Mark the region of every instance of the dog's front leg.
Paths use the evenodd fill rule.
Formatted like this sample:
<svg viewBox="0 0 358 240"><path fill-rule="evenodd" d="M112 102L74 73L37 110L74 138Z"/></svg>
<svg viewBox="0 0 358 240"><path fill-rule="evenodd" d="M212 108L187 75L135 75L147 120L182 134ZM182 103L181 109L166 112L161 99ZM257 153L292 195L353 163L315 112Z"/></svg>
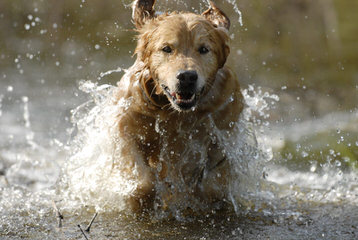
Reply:
<svg viewBox="0 0 358 240"><path fill-rule="evenodd" d="M220 147L215 143L211 143L208 148L208 161L206 165L201 174L201 178L198 186L200 191L200 195L206 200L210 202L214 202L223 200L226 196L228 184L229 178L228 180L228 175L230 171L229 164L224 153Z"/></svg>
<svg viewBox="0 0 358 240"><path fill-rule="evenodd" d="M152 167L150 166L148 161L149 157L147 151L143 147L138 138L141 134L136 130L140 129L134 123L133 119L128 116L126 116L119 121L119 132L120 140L118 143L121 150L117 161L114 165L126 178L132 180L134 185L134 188L128 200L130 207L133 211L140 211L147 208L150 208L155 195L154 187L155 178L155 174Z"/></svg>

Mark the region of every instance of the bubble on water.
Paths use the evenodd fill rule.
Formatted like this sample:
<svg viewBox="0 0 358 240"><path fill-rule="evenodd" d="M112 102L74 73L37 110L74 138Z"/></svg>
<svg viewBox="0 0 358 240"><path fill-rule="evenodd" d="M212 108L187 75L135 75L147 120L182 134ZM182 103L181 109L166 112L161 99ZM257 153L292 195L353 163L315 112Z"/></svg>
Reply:
<svg viewBox="0 0 358 240"><path fill-rule="evenodd" d="M312 164L310 168L310 172L315 172L317 169L317 163L313 163L315 164Z"/></svg>
<svg viewBox="0 0 358 240"><path fill-rule="evenodd" d="M29 25L31 24L25 24L24 26L25 30L29 30L31 26Z"/></svg>
<svg viewBox="0 0 358 240"><path fill-rule="evenodd" d="M330 155L335 155L335 151L332 149L330 149L329 152Z"/></svg>
<svg viewBox="0 0 358 240"><path fill-rule="evenodd" d="M58 24L57 23L53 23L52 27L54 28L52 29L57 29L58 28Z"/></svg>
<svg viewBox="0 0 358 240"><path fill-rule="evenodd" d="M33 17L30 13L27 17L29 21L30 19L30 22L33 18Z"/></svg>
<svg viewBox="0 0 358 240"><path fill-rule="evenodd" d="M351 161L350 157L345 156L342 158L344 162L350 162Z"/></svg>
<svg viewBox="0 0 358 240"><path fill-rule="evenodd" d="M24 96L20 99L22 99L22 102L27 103L28 101L29 100L27 96Z"/></svg>
<svg viewBox="0 0 358 240"><path fill-rule="evenodd" d="M7 88L7 92L12 92L13 90L13 86L9 85Z"/></svg>
<svg viewBox="0 0 358 240"><path fill-rule="evenodd" d="M26 57L30 59L31 61L33 59L34 55L29 53L26 53Z"/></svg>
<svg viewBox="0 0 358 240"><path fill-rule="evenodd" d="M335 163L336 166L339 167L341 166L341 162L338 160L336 160Z"/></svg>
<svg viewBox="0 0 358 240"><path fill-rule="evenodd" d="M305 158L309 156L309 155L306 151L302 151L301 154L302 157Z"/></svg>

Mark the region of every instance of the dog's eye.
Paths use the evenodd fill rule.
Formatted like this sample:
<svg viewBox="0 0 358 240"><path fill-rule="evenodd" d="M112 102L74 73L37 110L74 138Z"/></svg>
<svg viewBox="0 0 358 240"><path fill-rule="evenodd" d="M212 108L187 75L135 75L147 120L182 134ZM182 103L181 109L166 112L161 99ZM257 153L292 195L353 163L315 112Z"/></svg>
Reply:
<svg viewBox="0 0 358 240"><path fill-rule="evenodd" d="M168 46L166 46L161 50L167 53L171 53L172 51L172 49Z"/></svg>
<svg viewBox="0 0 358 240"><path fill-rule="evenodd" d="M200 54L205 54L209 52L209 51L206 47L202 46L201 46L198 51L199 51Z"/></svg>

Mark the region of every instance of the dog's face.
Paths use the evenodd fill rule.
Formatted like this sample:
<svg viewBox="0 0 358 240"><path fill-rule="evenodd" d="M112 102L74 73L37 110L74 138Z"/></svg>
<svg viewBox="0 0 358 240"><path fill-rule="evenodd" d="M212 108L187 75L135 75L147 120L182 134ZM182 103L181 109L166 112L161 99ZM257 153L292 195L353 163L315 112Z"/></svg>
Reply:
<svg viewBox="0 0 358 240"><path fill-rule="evenodd" d="M142 6L138 5L136 10L134 7L134 19L137 23L137 27L140 33L136 52L138 56L145 64L149 70L151 79L155 81L155 94L161 94L165 95L175 109L179 111L187 111L197 106L201 96L206 94L213 85L217 71L223 66L229 53L227 30L229 22L219 9L218 11L214 5L202 15L198 15L190 13L184 13L180 14L176 13L162 15L154 18L154 12L148 11L148 5ZM135 11L145 11L141 22L136 21ZM139 0L134 4L148 4L148 2ZM213 18L213 14L218 15L219 10L220 17ZM224 25L218 20L227 20ZM149 10L153 11L152 5Z"/></svg>

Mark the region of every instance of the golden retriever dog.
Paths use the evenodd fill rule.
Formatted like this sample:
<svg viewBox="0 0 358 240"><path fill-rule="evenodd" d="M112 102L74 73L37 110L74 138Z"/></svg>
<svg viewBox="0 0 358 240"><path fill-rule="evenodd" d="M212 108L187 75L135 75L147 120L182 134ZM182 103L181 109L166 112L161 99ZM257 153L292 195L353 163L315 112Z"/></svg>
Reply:
<svg viewBox="0 0 358 240"><path fill-rule="evenodd" d="M125 161L127 174L136 174L139 183L131 196L130 203L133 209L153 208L153 203L157 203L156 207L167 208L174 202L196 199L198 206L225 200L230 168L225 151L219 143L217 133L223 131L229 134L235 134L233 130L243 108L243 99L238 81L234 74L225 64L230 51L228 44L229 40L228 33L230 22L225 14L211 2L209 9L200 15L186 12L179 12L156 14L153 6L155 0L135 0L133 4L133 18L138 34L138 42L135 51L137 59L133 66L129 68L119 83L115 94L117 103L124 100L129 103L124 114L118 118L119 136L125 140L122 146L121 161Z"/></svg>

